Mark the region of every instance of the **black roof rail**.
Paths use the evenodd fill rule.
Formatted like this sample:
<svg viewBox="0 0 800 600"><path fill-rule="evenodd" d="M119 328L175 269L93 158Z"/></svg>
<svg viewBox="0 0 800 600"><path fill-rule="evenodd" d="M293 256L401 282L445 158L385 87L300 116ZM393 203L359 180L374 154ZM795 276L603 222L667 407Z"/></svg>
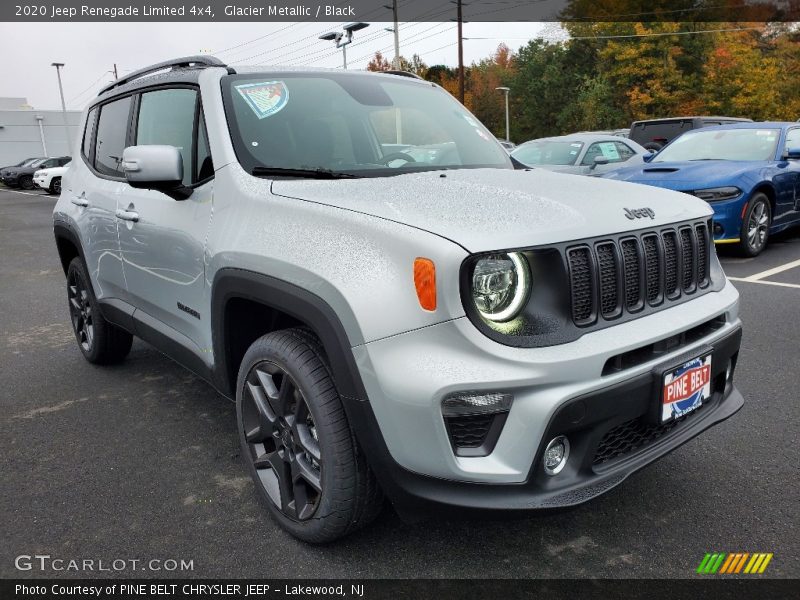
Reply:
<svg viewBox="0 0 800 600"><path fill-rule="evenodd" d="M155 72L170 69L197 67L219 67L228 68L230 74L231 70L227 65L215 57L207 55L195 55L170 60L155 64L132 72L118 79L102 88L99 92L98 96L117 87L121 86L131 81Z"/></svg>
<svg viewBox="0 0 800 600"><path fill-rule="evenodd" d="M399 76L418 79L423 80L423 78L416 74L411 72L399 70L386 70L388 71L383 71L384 73Z"/></svg>

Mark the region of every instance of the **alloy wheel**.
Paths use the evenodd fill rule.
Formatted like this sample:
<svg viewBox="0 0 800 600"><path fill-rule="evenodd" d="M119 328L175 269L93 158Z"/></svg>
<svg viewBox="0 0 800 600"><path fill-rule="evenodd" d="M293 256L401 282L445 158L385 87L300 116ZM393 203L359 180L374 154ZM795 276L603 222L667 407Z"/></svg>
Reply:
<svg viewBox="0 0 800 600"><path fill-rule="evenodd" d="M68 294L70 314L73 327L77 335L80 346L86 353L91 351L94 338L94 325L91 305L88 292L80 278L73 273L68 280Z"/></svg>
<svg viewBox="0 0 800 600"><path fill-rule="evenodd" d="M60 194L61 192L61 178L56 178L52 185L53 189L53 190L55 194Z"/></svg>
<svg viewBox="0 0 800 600"><path fill-rule="evenodd" d="M310 519L316 511L322 494L322 460L316 425L303 394L292 377L281 366L269 361L262 361L254 366L247 375L243 392L242 407L242 421L249 454L260 483L273 503L283 514L292 519L302 521Z"/></svg>
<svg viewBox="0 0 800 600"><path fill-rule="evenodd" d="M765 244L769 227L769 210L765 202L759 201L753 208L748 219L747 232L749 246L755 251L759 251Z"/></svg>

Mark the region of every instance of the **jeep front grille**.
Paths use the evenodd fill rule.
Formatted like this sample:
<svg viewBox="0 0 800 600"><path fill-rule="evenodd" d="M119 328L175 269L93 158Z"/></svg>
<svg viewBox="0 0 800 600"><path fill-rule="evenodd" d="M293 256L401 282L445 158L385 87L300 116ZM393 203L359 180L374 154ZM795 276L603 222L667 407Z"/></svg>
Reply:
<svg viewBox="0 0 800 600"><path fill-rule="evenodd" d="M569 280L572 321L579 326L587 326L597 323L600 319L611 320L625 313L637 313L647 306L658 306L667 301L673 301L709 286L711 245L707 223L693 223L663 229L622 235L615 239L572 245L566 251Z"/></svg>

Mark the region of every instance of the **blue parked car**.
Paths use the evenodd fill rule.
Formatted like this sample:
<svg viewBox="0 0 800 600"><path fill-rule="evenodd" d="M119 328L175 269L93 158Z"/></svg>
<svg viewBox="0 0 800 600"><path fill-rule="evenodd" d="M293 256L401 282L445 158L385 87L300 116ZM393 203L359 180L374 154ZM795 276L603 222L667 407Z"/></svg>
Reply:
<svg viewBox="0 0 800 600"><path fill-rule="evenodd" d="M714 210L714 239L717 244L735 244L740 253L746 256L756 256L763 250L770 235L800 223L800 122L756 122L707 127L687 132L671 142L655 155L647 158L646 163L609 172L602 177L666 188L691 194L710 203Z"/></svg>

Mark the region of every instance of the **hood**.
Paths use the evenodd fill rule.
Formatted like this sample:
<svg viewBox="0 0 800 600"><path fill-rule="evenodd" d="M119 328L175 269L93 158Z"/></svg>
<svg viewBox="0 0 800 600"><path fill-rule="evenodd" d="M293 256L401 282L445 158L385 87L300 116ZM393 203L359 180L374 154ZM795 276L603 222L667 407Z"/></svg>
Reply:
<svg viewBox="0 0 800 600"><path fill-rule="evenodd" d="M705 161L647 163L633 167L622 168L604 175L604 178L656 186L668 189L683 191L732 185L731 181L745 173L766 166L768 162L738 161L704 160Z"/></svg>
<svg viewBox="0 0 800 600"><path fill-rule="evenodd" d="M341 180L278 179L272 182L272 191L277 195L309 201L367 214L425 230L456 242L470 252L500 250L555 243L658 226L709 215L713 212L706 203L688 195L596 178L554 173L544 170L465 169L409 174L388 177ZM624 209L652 208L655 218L628 218Z"/></svg>

